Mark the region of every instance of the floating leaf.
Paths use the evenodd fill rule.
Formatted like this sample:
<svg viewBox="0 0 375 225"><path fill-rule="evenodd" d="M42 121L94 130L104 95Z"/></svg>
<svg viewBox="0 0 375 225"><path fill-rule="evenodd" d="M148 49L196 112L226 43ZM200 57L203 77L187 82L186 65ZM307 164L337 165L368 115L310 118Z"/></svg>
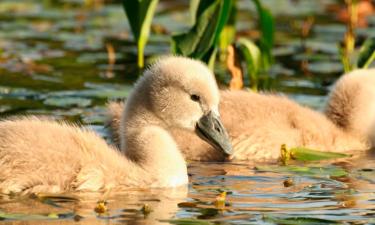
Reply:
<svg viewBox="0 0 375 225"><path fill-rule="evenodd" d="M70 212L66 213L59 213L39 214L33 214L13 213L9 213L0 211L0 220L22 220L26 221L33 220L49 220L53 219L70 218L77 216L76 214Z"/></svg>
<svg viewBox="0 0 375 225"><path fill-rule="evenodd" d="M52 97L47 99L43 102L43 103L47 105L59 107L63 107L67 108L74 107L85 107L90 106L92 102L91 99L76 97L66 97L62 98Z"/></svg>
<svg viewBox="0 0 375 225"><path fill-rule="evenodd" d="M183 225L211 225L215 224L208 221L192 218L185 218L183 219L167 220L163 220L160 222L167 222L172 224Z"/></svg>
<svg viewBox="0 0 375 225"><path fill-rule="evenodd" d="M368 68L368 67L375 59L375 37L370 37L372 38L369 38L365 41L360 50L359 57L357 63L357 67L360 68Z"/></svg>
<svg viewBox="0 0 375 225"><path fill-rule="evenodd" d="M350 157L350 155L342 153L338 153L325 151L320 151L307 148L303 147L297 147L288 149L284 143L282 146L281 144L281 153L280 160L283 165L287 165L288 163L291 159L301 161L315 161L326 160L342 158L346 157Z"/></svg>
<svg viewBox="0 0 375 225"><path fill-rule="evenodd" d="M340 177L347 176L348 172L344 169L340 167L333 166L321 167L316 167L294 166L257 166L255 169L259 171L266 172L287 173L295 173L301 175L305 175L315 177Z"/></svg>
<svg viewBox="0 0 375 225"><path fill-rule="evenodd" d="M123 6L127 16L134 37L137 42L138 52L138 66L143 69L144 66L144 48L147 42L149 35L152 20L158 1L159 0L123 0Z"/></svg>
<svg viewBox="0 0 375 225"><path fill-rule="evenodd" d="M265 215L263 218L264 221L273 223L277 224L294 225L318 225L337 224L342 224L331 220L317 218L299 217L291 217L285 218L281 217L277 217L269 215Z"/></svg>
<svg viewBox="0 0 375 225"><path fill-rule="evenodd" d="M326 160L350 157L350 155L342 153L338 153L325 151L319 151L303 147L297 147L295 148L291 148L290 151L292 159L294 159L300 161L313 161Z"/></svg>

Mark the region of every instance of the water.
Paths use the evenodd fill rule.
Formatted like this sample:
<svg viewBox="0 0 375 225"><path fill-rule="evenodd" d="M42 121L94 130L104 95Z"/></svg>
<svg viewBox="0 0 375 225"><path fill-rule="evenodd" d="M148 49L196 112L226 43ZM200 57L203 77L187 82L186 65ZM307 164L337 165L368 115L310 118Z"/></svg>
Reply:
<svg viewBox="0 0 375 225"><path fill-rule="evenodd" d="M239 164L189 163L190 184L188 188L177 190L148 189L129 190L124 193L112 193L81 195L67 193L63 195L13 196L0 196L0 219L9 224L39 224L43 223L74 224L275 224L375 224L375 177L373 157L365 155L351 161L305 165L306 171L297 173L292 170L281 170L279 166ZM92 128L107 138L107 134L103 125L105 118L105 103L110 99L125 98L131 89L131 85L140 72L136 67L136 47L132 44L130 31L120 4L90 4L96 1L60 1L12 1L2 0L0 6L0 117L28 114L46 115L75 122ZM274 52L276 59L270 74L271 80L271 89L283 92L300 103L319 110L323 108L328 91L342 70L336 46L345 31L345 26L337 22L334 15L325 11L328 6L336 2L327 0L311 1L264 0L265 4L271 7L277 22L276 45ZM155 57L169 52L169 36L164 34L184 30L187 26L188 16L184 2L162 1L154 23L163 27L163 32L155 28L146 50L147 59L151 61ZM238 32L244 32L255 25L253 21L252 6L248 1L240 1ZM300 40L301 25L309 15L316 18L311 33L305 41ZM218 207L215 203L217 196L223 191L227 192L225 207ZM112 65L108 60L107 48L115 48L116 63ZM374 34L375 29L358 29L359 39ZM222 82L228 82L227 72L218 70ZM99 213L98 201L106 201L104 213ZM344 171L345 175L340 177L334 176L335 171ZM374 27L374 15L369 20L370 26Z"/></svg>

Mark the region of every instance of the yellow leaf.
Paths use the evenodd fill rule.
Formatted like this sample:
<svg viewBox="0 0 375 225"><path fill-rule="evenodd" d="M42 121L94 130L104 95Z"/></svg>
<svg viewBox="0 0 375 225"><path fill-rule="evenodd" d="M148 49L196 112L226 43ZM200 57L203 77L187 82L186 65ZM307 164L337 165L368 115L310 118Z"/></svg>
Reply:
<svg viewBox="0 0 375 225"><path fill-rule="evenodd" d="M281 147L281 156L280 160L282 164L283 165L287 165L288 163L291 159L291 153L289 149L288 150L285 144L282 144Z"/></svg>
<svg viewBox="0 0 375 225"><path fill-rule="evenodd" d="M96 207L94 209L95 212L99 214L103 214L103 213L107 212L107 202L103 201L98 201Z"/></svg>
<svg viewBox="0 0 375 225"><path fill-rule="evenodd" d="M150 205L146 204L144 204L141 209L140 211L144 214L143 215L147 216L149 214L153 211Z"/></svg>
<svg viewBox="0 0 375 225"><path fill-rule="evenodd" d="M215 207L219 208L223 208L225 207L226 195L227 194L225 191L221 193L217 196L215 201L214 202Z"/></svg>

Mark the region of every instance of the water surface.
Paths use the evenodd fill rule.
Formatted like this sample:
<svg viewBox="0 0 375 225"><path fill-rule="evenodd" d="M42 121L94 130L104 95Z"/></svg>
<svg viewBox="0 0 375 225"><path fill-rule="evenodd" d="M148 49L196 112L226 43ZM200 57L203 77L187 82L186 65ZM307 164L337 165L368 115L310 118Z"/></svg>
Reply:
<svg viewBox="0 0 375 225"><path fill-rule="evenodd" d="M173 190L129 190L124 193L113 193L82 195L68 193L64 195L12 196L0 196L0 219L9 224L39 224L43 223L70 224L218 224L375 224L375 184L374 160L372 156L364 155L356 159L338 163L327 162L301 165L303 172L278 166L223 163L189 163L190 184L187 189ZM105 103L109 100L125 98L131 89L131 85L141 72L136 67L136 48L132 41L128 25L121 7L118 3L92 4L88 1L14 1L2 0L0 6L0 117L29 114L46 115L75 122L91 128L106 138L105 119ZM345 31L345 26L337 21L335 14L326 10L337 1L326 0L311 1L264 0L265 4L270 7L276 18L277 27L274 65L271 70L267 87L274 91L280 91L299 102L319 110L324 107L326 96L332 85L342 72L337 46ZM169 34L187 29L188 21L187 2L162 1L159 6L149 44L146 48L147 62L169 51ZM253 8L249 1L239 1L240 8L237 29L244 33L255 27ZM314 25L308 37L301 39L301 25L309 17L315 17ZM360 40L374 34L375 20L372 16L369 20L369 28L360 28L357 35ZM227 195L225 207L218 207L215 203L217 196L225 191ZM227 71L217 69L218 78L224 85L229 79ZM115 65L108 61L107 49L112 47L115 51L116 56ZM106 201L105 211L101 213L97 201Z"/></svg>

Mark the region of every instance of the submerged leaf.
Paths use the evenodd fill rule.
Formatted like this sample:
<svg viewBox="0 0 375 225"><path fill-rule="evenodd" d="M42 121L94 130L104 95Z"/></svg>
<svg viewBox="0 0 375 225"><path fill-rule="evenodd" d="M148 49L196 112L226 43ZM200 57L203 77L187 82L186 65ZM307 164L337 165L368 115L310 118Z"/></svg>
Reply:
<svg viewBox="0 0 375 225"><path fill-rule="evenodd" d="M299 217L292 217L286 218L273 216L269 215L266 215L263 217L264 221L273 223L277 224L294 225L318 225L337 224L341 224L331 220L317 218Z"/></svg>

